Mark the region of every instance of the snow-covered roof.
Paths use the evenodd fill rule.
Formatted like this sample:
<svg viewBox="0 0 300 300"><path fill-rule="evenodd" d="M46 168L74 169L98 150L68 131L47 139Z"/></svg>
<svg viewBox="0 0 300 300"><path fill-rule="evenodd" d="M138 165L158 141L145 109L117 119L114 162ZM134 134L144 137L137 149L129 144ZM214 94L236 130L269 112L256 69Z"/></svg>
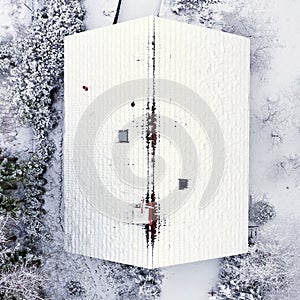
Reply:
<svg viewBox="0 0 300 300"><path fill-rule="evenodd" d="M151 268L208 259L247 251L248 212L248 129L249 55L249 40L242 37L151 16L70 36L65 39L65 126L64 149L64 178L66 250L73 252L109 260ZM135 204L149 208L149 215L144 214L141 222L134 223L133 216L137 213ZM187 179L185 188L179 188L178 179Z"/></svg>

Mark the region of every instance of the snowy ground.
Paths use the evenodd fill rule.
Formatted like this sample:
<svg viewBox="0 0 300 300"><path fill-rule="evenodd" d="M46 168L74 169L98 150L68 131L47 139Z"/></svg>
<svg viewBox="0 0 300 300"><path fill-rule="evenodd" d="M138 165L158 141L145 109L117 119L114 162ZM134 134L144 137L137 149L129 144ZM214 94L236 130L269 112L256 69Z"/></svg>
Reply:
<svg viewBox="0 0 300 300"><path fill-rule="evenodd" d="M98 28L103 26L107 26L112 24L115 16L118 2L118 0L84 0L83 5L86 10L85 22L88 30Z"/></svg>
<svg viewBox="0 0 300 300"><path fill-rule="evenodd" d="M121 22L134 19L136 18L143 17L148 15L152 15L157 16L159 12L161 1L162 0L150 0L152 1L146 0L123 0L122 3L120 11L119 22Z"/></svg>
<svg viewBox="0 0 300 300"><path fill-rule="evenodd" d="M277 209L277 218L270 227L271 233L278 238L280 234L286 238L285 242L288 249L289 241L289 231L299 232L300 226L299 220L300 210L299 194L300 190L300 137L300 123L299 119L300 109L300 61L298 57L300 46L299 2L292 0L288 0L282 3L274 0L260 3L247 0L248 5L259 17L254 23L270 17L266 27L277 33L272 38L271 46L267 46L264 61L267 65L252 72L251 85L251 122L250 191L254 194L263 194L267 193ZM48 184L48 198L53 200L47 203L45 207L48 211L49 224L52 228L53 235L46 238L44 242L48 252L49 259L45 268L50 274L53 281L48 288L52 291L54 299L61 300L68 299L63 296L66 282L73 279L83 281L89 291L87 299L115 299L114 289L101 269L101 261L64 253L62 249L61 232L62 234L61 203L58 196L61 191L59 175L61 171L61 146L47 176L51 179ZM163 291L161 299L166 300L196 299L204 300L208 298L207 292L217 282L218 268L218 260L201 262L162 269L165 275L162 286ZM30 23L30 11L25 5L17 6L19 1L0 0L0 41L4 41L15 36L19 29ZM156 15L159 8L159 0L151 1L123 0L119 20L123 21L149 14ZM87 18L87 25L90 29L110 24L114 15L115 7L105 6L95 0L86 0ZM29 144L30 132L25 129L21 129L16 141L6 146L13 151L27 151L21 147L24 143ZM59 146L61 142L62 128L58 127L53 134ZM295 259L295 269L300 270L300 260ZM169 12L168 7L163 8L169 13L164 16L173 18L173 14ZM292 293L285 299L298 299ZM244 14L252 15L250 10L245 10ZM264 47L264 38L260 46ZM299 270L295 277L299 279ZM53 285L54 280L60 283ZM263 4L269 4L265 8Z"/></svg>
<svg viewBox="0 0 300 300"><path fill-rule="evenodd" d="M300 143L299 134L299 124L300 102L299 95L300 63L298 56L300 47L300 25L298 13L299 9L299 3L291 0L282 5L277 2L272 11L268 12L275 18L278 29L278 41L279 47L270 50L273 58L269 70L263 73L252 77L252 116L253 120L251 136L252 140L251 155L251 184L250 189L254 191L260 191L268 194L278 210L278 215L285 218L291 213L300 212L300 208L299 193L300 189L299 183L299 171L296 165L292 167L292 162L288 163L288 158L299 156ZM273 116L272 122L266 121L263 126L259 123L259 119L263 117L266 118L270 112L276 112ZM271 130L278 132L282 141L272 141ZM278 165L281 161L285 162L285 166Z"/></svg>
<svg viewBox="0 0 300 300"><path fill-rule="evenodd" d="M35 2L34 0L29 0L21 1L19 0L15 1L11 0L1 0L0 3L0 42L16 37L17 33L24 29L28 24L30 24L32 12Z"/></svg>
<svg viewBox="0 0 300 300"><path fill-rule="evenodd" d="M163 282L162 289L162 294L161 299L165 300L184 299L194 300L203 299L208 299L208 292L211 288L215 286L217 282L218 266L218 260L214 259L196 263L186 264L165 268L164 268L163 272L165 275Z"/></svg>

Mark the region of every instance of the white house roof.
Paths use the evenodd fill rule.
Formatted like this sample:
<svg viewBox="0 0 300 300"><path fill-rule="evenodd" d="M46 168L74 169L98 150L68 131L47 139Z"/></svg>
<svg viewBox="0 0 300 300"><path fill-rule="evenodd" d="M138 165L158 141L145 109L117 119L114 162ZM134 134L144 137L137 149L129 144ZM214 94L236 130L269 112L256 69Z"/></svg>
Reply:
<svg viewBox="0 0 300 300"><path fill-rule="evenodd" d="M247 251L247 244L249 128L248 107L249 79L249 40L243 37L150 16L144 18L69 36L65 41L65 121L64 154L65 250L98 258L151 268L184 263L235 254ZM137 211L136 204L144 208L143 213Z"/></svg>

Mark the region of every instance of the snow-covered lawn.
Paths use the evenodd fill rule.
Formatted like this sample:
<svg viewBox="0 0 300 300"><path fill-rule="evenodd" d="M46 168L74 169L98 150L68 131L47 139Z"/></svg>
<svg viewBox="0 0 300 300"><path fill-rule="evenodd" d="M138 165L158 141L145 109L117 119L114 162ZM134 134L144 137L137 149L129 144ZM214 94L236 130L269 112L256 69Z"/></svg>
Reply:
<svg viewBox="0 0 300 300"><path fill-rule="evenodd" d="M217 282L217 277L219 266L219 262L218 258L213 260L209 260L165 268L163 270L164 277L162 287L162 292L161 299L164 300L186 299L191 300L197 300L201 299L206 300L208 299L208 293L212 288L216 286Z"/></svg>

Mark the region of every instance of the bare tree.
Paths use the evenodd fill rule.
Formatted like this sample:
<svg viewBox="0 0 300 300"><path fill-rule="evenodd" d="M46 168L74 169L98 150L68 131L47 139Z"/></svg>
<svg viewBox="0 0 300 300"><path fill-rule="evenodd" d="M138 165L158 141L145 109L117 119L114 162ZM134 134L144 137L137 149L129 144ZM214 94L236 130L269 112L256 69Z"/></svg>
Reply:
<svg viewBox="0 0 300 300"><path fill-rule="evenodd" d="M222 31L228 32L244 36L250 38L251 42L251 64L252 70L257 71L267 68L270 64L271 57L270 50L272 47L279 46L276 41L277 31L275 24L269 19L265 13L265 2L259 1L250 1L241 0L234 2L235 6L228 10L222 12Z"/></svg>
<svg viewBox="0 0 300 300"><path fill-rule="evenodd" d="M252 132L266 135L268 141L270 145L270 149L283 143L287 132L290 126L291 112L284 104L284 101L282 101L281 96L276 94L266 98L263 105L259 105L257 108L252 110L251 118Z"/></svg>
<svg viewBox="0 0 300 300"><path fill-rule="evenodd" d="M44 276L40 273L37 265L30 261L30 257L25 259L15 260L18 255L19 244L16 241L16 237L13 229L17 226L17 221L9 215L3 216L2 214L0 217L0 292L0 298L10 300L10 299L35 300L45 299L40 297L41 288L45 280Z"/></svg>
<svg viewBox="0 0 300 300"><path fill-rule="evenodd" d="M299 187L300 181L300 158L299 154L295 153L294 154L290 154L286 156L282 156L284 157L275 163L275 174L278 176L289 177L293 180L295 185Z"/></svg>
<svg viewBox="0 0 300 300"><path fill-rule="evenodd" d="M30 266L25 263L20 265L12 265L1 272L0 277L0 295L4 297L3 299L13 299L36 300L40 300L45 299L40 296L40 290L44 281L43 277L38 270L38 267L34 266Z"/></svg>

